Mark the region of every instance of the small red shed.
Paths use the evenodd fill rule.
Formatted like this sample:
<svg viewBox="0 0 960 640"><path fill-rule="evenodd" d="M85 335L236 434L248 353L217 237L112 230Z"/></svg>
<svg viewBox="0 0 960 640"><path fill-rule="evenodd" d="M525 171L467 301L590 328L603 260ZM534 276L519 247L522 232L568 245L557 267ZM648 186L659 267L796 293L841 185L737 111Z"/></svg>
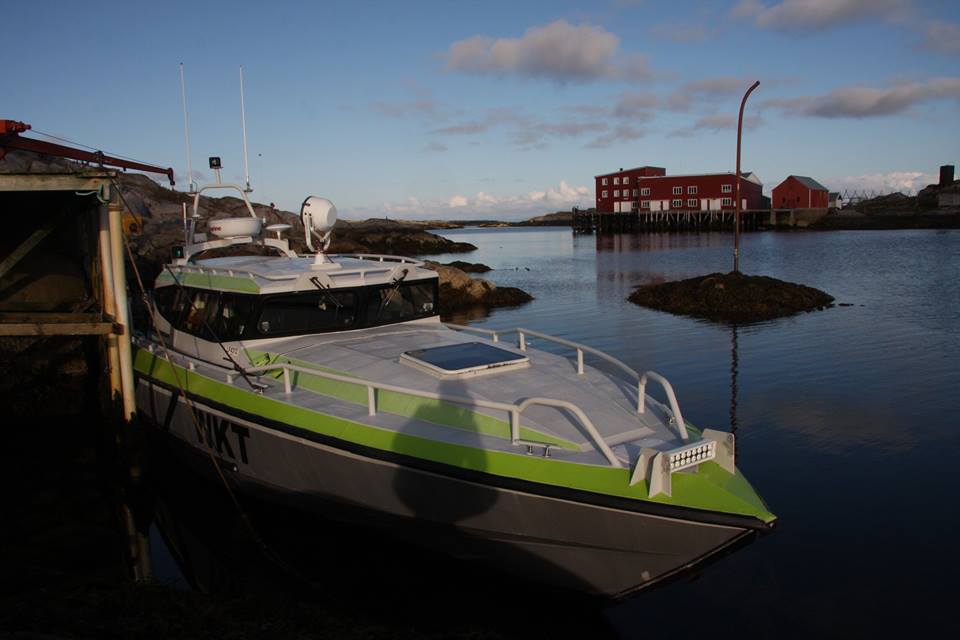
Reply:
<svg viewBox="0 0 960 640"><path fill-rule="evenodd" d="M787 209L828 208L829 204L829 192L827 188L815 180L809 177L791 175L773 189L771 206L775 209Z"/></svg>

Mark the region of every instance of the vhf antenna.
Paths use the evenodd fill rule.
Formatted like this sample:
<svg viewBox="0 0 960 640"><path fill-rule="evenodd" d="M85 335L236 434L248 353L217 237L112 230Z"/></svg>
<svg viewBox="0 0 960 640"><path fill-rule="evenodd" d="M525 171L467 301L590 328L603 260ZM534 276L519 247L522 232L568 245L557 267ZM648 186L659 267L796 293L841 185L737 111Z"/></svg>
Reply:
<svg viewBox="0 0 960 640"><path fill-rule="evenodd" d="M184 130L188 170L188 178L189 192L192 193L196 191L192 169L191 152L189 136L189 129L184 76L184 64L181 62L179 66L180 70L180 74L184 122Z"/></svg>
<svg viewBox="0 0 960 640"><path fill-rule="evenodd" d="M243 67L241 64L240 69L240 89L241 115L243 134L243 147L245 178L245 191L249 192L253 191L250 185L250 179L248 159L247 140L247 135L245 121L244 90L244 80Z"/></svg>

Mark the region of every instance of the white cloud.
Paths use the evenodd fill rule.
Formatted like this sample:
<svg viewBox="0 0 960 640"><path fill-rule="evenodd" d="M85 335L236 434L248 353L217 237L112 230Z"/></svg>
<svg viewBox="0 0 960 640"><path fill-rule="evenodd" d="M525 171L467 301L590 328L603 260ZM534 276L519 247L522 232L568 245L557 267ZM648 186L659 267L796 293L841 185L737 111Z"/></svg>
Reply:
<svg viewBox="0 0 960 640"><path fill-rule="evenodd" d="M759 28L793 32L804 31L814 31L870 19L896 19L902 15L908 5L907 0L785 0L768 6L756 0L740 0L731 11L731 15L736 18L751 18Z"/></svg>
<svg viewBox="0 0 960 640"><path fill-rule="evenodd" d="M353 219L388 216L392 218L409 219L474 219L478 218L503 219L523 219L535 215L568 209L575 205L590 206L593 202L593 192L586 186L575 186L562 181L557 185L540 190L534 190L519 194L499 196L482 191L471 197L459 194L448 198L431 201L422 201L413 197L397 202L384 202L378 206L355 208L348 214Z"/></svg>
<svg viewBox="0 0 960 640"><path fill-rule="evenodd" d="M730 113L719 113L701 117L695 121L693 125L670 132L669 136L680 137L685 137L690 136L702 131L717 132L728 130L735 130L738 123L738 116ZM743 123L744 130L752 130L763 124L763 118L759 115L745 115Z"/></svg>
<svg viewBox="0 0 960 640"><path fill-rule="evenodd" d="M549 24L530 28L519 38L494 38L478 35L453 43L444 55L448 70L474 74L512 75L549 79L561 82L619 78L643 78L651 75L646 58L640 55L618 56L620 40L617 36L601 27L586 24L574 26L562 19Z"/></svg>
<svg viewBox="0 0 960 640"><path fill-rule="evenodd" d="M612 131L597 138L584 146L587 148L607 148L617 143L621 143L639 139L646 135L645 131L632 126L628 124L621 124Z"/></svg>
<svg viewBox="0 0 960 640"><path fill-rule="evenodd" d="M834 90L822 96L802 96L794 98L767 100L762 104L766 107L780 108L785 114L829 118L841 118L845 117L860 118L894 115L906 111L913 106L932 101L944 99L960 99L960 77L931 78L921 82L899 84L885 89L866 87L850 87Z"/></svg>
<svg viewBox="0 0 960 640"><path fill-rule="evenodd" d="M960 54L960 27L957 23L943 22L932 22L927 24L923 30L923 46L928 49L941 53L951 55L955 55Z"/></svg>
<svg viewBox="0 0 960 640"><path fill-rule="evenodd" d="M707 78L686 83L676 90L667 100L667 105L670 109L678 111L687 111L697 99L707 99L714 101L718 98L735 95L741 95L752 84L751 80L730 76L720 76L713 78Z"/></svg>
<svg viewBox="0 0 960 640"><path fill-rule="evenodd" d="M852 191L884 193L897 192L915 193L928 185L938 183L938 174L915 171L900 171L881 174L868 174L856 176L846 176L829 178L823 182L833 191Z"/></svg>

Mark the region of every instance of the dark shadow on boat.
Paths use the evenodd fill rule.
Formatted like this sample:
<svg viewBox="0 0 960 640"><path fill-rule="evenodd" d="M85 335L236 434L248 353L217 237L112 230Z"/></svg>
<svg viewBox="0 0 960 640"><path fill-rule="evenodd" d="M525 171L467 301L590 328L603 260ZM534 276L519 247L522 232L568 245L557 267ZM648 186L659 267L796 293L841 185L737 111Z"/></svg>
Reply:
<svg viewBox="0 0 960 640"><path fill-rule="evenodd" d="M548 591L557 587L575 592L586 591L586 585L568 570L521 547L519 542L535 548L539 543L548 546L555 543L525 539L525 518L549 517L549 509L542 509L537 513L522 512L513 507L514 496L488 482L496 477L487 469L488 453L484 446L482 433L476 419L478 406L458 405L458 415L462 417L455 428L459 439L457 456L447 463L471 470L470 479L460 479L402 466L397 467L393 484L396 494L408 510L408 527L419 538L410 540L419 546L494 570L495 590L519 587L529 597L530 589ZM462 381L446 380L439 385L439 393L446 396L469 397L468 387ZM409 425L426 422L436 423L438 419L435 407L427 406L413 415ZM450 573L443 580L452 584L461 583L461 577ZM397 434L398 439L412 437L408 430ZM443 558L437 556L434 562L443 563ZM508 436L506 421L503 436ZM529 581L529 587L520 586Z"/></svg>
<svg viewBox="0 0 960 640"><path fill-rule="evenodd" d="M154 549L154 571L159 581L174 582L182 575L194 589L220 596L246 598L260 594L271 601L295 602L316 611L317 618L332 626L313 630L335 636L337 628L378 628L380 637L428 638L439 637L565 637L571 633L593 638L612 637L601 612L605 602L511 578L482 563L461 560L409 541L411 534L421 543L436 538L435 532L400 520L377 520L381 526L360 523L360 515L332 508L333 520L314 508L308 510L276 500L274 496L244 494L241 498L244 514L256 532L254 537L217 482L165 464L149 475L156 494L155 522L165 544ZM359 631L350 637L367 637Z"/></svg>

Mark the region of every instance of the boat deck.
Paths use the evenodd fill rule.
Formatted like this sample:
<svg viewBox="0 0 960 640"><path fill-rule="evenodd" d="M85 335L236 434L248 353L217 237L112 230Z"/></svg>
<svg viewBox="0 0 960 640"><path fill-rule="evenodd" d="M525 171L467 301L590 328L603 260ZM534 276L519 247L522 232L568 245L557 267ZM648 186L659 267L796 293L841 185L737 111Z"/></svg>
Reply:
<svg viewBox="0 0 960 640"><path fill-rule="evenodd" d="M637 383L585 363L583 375L578 374L575 360L530 346L540 342L527 337L528 367L498 371L459 379L442 379L399 360L402 352L446 345L491 341L473 334L456 331L436 322L417 322L349 332L247 343L247 355L255 365L286 363L306 369L443 396L515 405L534 397L562 400L578 406L625 465L636 459L642 446L665 451L684 444L666 406L648 398L644 414L637 413ZM393 431L479 448L523 452L509 439L509 415L504 411L463 403L436 402L413 396L369 415L363 386L333 382L309 375L296 374L288 394L280 372L262 374L257 380L264 385L263 395L292 405ZM525 440L554 443L548 455L585 463L608 464L577 416L565 408L535 405L524 410L520 418ZM196 372L224 381L228 371L216 365L190 360ZM241 377L233 375L230 384L242 389L248 386ZM496 346L515 353L522 353L514 346L501 340Z"/></svg>

